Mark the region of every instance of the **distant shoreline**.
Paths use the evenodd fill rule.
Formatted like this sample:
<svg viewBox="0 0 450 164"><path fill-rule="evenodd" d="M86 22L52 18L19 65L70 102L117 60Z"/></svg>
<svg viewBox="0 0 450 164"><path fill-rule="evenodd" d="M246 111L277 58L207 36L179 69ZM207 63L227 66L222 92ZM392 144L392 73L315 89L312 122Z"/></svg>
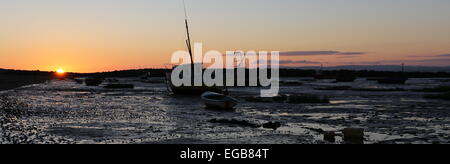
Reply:
<svg viewBox="0 0 450 164"><path fill-rule="evenodd" d="M338 69L340 70L329 70L325 69L320 72L323 77L337 78L344 75L349 75L361 78L376 78L404 76L411 78L450 78L450 72L417 72L385 71L354 70ZM55 73L53 72L33 71L0 69L0 91L9 90L28 85L43 83L55 78ZM86 77L96 77L100 78L119 77L140 77L150 75L153 77L165 77L166 73L170 71L166 69L139 69L137 70L128 70L108 72L90 73L67 73L67 78ZM281 68L279 74L281 78L304 77L315 78L317 75L317 69L311 69L307 70L303 69L295 69ZM246 71L251 71L247 69Z"/></svg>
<svg viewBox="0 0 450 164"><path fill-rule="evenodd" d="M0 91L10 90L15 89L20 87L34 84L38 84L43 83L47 81L52 79L53 78L49 76L35 75L2 75L4 74L0 75Z"/></svg>

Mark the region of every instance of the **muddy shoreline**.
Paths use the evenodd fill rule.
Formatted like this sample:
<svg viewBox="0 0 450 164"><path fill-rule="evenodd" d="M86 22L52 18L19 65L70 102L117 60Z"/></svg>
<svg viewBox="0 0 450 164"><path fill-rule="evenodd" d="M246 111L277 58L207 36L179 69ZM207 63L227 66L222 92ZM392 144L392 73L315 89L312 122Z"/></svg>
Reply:
<svg viewBox="0 0 450 164"><path fill-rule="evenodd" d="M4 95L0 95L0 144L70 144L74 142L63 137L54 136L44 132L44 130L36 126L28 124L24 119L28 117L30 113L29 114L27 110L27 105L20 101L16 99L3 94Z"/></svg>
<svg viewBox="0 0 450 164"><path fill-rule="evenodd" d="M44 83L52 79L52 77L51 76L33 75L14 75L0 74L0 91L10 90L13 89L28 85Z"/></svg>
<svg viewBox="0 0 450 164"><path fill-rule="evenodd" d="M231 95L241 101L235 111L230 112L207 110L198 97L173 96L167 93L164 84L143 83L133 78L124 78L120 81L136 85L136 89L106 89L102 87L89 87L64 80L21 87L7 92L8 96L27 101L27 115L15 121L19 129L26 129L19 134L28 134L26 127L34 127L38 129L37 133L54 139L44 139L26 143L48 143L47 140L58 141L49 143L104 144L294 144L344 144L343 130L347 128L364 128L364 143L369 144L446 144L450 143L450 112L448 108L450 102L436 99L426 99L424 95L435 94L419 91L424 88L432 88L438 85L449 85L440 79L413 79L407 85L397 86L387 86L371 83L361 79L351 83L333 83L325 80L313 81L304 81L302 86L282 86L281 91L283 95L301 95L306 94L329 98L329 103L298 103L284 100L246 101L250 97L255 97L260 91L254 88L241 88L231 89ZM379 88L377 89L345 90L322 90L314 88L334 87L351 86L362 88ZM263 124L275 124L277 128L263 128Z"/></svg>

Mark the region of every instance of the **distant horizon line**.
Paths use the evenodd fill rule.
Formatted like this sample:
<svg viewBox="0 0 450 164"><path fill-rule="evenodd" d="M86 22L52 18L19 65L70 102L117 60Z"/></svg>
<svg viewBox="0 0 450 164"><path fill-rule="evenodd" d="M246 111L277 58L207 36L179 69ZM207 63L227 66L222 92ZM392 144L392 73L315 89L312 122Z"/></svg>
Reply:
<svg viewBox="0 0 450 164"><path fill-rule="evenodd" d="M363 67L369 67L373 68L380 67L379 70L380 69L384 69L382 67L402 67L402 65L366 65L360 64L362 65L347 65L325 66L280 66L280 69L312 69L321 68L338 69L343 67L347 67L347 69L350 70L348 67L360 67L362 68L353 68L353 70L359 70L364 69ZM69 70L69 71L66 70L67 73L92 74L90 73L101 73L114 72L123 71L144 70L156 70L160 69L164 70L168 70L168 68L165 68L161 67L159 68L139 68L121 69L106 71L83 72L73 72ZM447 71L450 71L450 65L446 66L435 66L413 65L406 65L403 67L408 68L418 68L439 69L447 69ZM11 71L28 71L33 72L31 71L48 72L56 72L56 70L44 70L34 69L36 70L28 69L21 69L5 68L1 68L0 66L0 71L4 70ZM372 69L368 69L366 70L370 70ZM389 68L384 68L387 69Z"/></svg>

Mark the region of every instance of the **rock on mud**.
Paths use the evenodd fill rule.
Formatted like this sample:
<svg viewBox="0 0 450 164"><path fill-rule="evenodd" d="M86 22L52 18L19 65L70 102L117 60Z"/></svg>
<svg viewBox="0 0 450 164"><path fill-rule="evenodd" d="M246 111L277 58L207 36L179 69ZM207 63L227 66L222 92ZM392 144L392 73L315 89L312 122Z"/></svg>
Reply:
<svg viewBox="0 0 450 164"><path fill-rule="evenodd" d="M363 144L364 142L364 129L360 128L347 128L343 130L342 131L342 132L344 136L344 140L346 143L353 144Z"/></svg>
<svg viewBox="0 0 450 164"><path fill-rule="evenodd" d="M282 126L280 122L270 122L260 125L261 124L252 123L248 121L244 120L239 120L233 119L229 120L225 119L214 119L207 121L211 123L216 123L232 125L242 127L260 128L261 127L268 129L273 129L275 130Z"/></svg>
<svg viewBox="0 0 450 164"><path fill-rule="evenodd" d="M283 95L276 96L274 97L250 97L246 98L246 101L251 102L270 103L287 103L298 104L309 103L313 104L320 103L330 103L329 99L324 97L316 96L318 95L302 94L291 95L289 94L285 94Z"/></svg>
<svg viewBox="0 0 450 164"><path fill-rule="evenodd" d="M275 130L281 127L281 123L279 122L269 122L264 124L263 123L263 128L270 129L274 129Z"/></svg>
<svg viewBox="0 0 450 164"><path fill-rule="evenodd" d="M261 127L260 125L253 123L248 122L250 121L242 120L238 120L234 119L230 120L224 119L211 119L213 120L209 120L208 122L213 123L219 123L233 125L243 127L248 127L257 128Z"/></svg>
<svg viewBox="0 0 450 164"><path fill-rule="evenodd" d="M323 133L324 137L324 140L328 142L332 142L332 143L336 142L336 136L337 136L335 132L331 131L332 132L325 132Z"/></svg>

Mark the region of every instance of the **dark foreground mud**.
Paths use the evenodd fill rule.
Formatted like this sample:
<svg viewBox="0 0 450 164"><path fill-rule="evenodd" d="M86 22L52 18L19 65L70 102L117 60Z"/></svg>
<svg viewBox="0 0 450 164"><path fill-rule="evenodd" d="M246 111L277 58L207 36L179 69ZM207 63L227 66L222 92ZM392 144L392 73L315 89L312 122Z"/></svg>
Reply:
<svg viewBox="0 0 450 164"><path fill-rule="evenodd" d="M20 118L28 116L27 107L24 103L12 97L5 95L0 95L0 144L70 144L74 142L69 139L66 139L63 137L54 136L44 132L44 130L32 125L28 124Z"/></svg>
<svg viewBox="0 0 450 164"><path fill-rule="evenodd" d="M241 101L235 111L217 111L205 109L199 97L173 96L167 93L164 84L142 83L135 79L120 79L121 82L135 85L135 89L106 89L102 87L89 87L70 81L54 81L50 83L27 86L15 90L3 92L26 103L27 115L11 120L2 116L2 143L131 143L135 144L162 143L179 143L266 144L345 143L343 130L349 128L364 129L364 143L449 143L450 139L450 101L425 98L429 95L439 94L419 90L447 84L440 79L412 79L405 85L393 86L381 85L361 79L351 83L335 83L325 80L317 81L297 79L289 79L304 84L299 86L286 85L282 87L281 92L286 95L315 95L329 99L329 103L301 103L245 101L258 95L259 88L246 88L232 89L231 94ZM28 139L11 140L4 136L17 136ZM326 90L317 88L346 88L346 90Z"/></svg>

